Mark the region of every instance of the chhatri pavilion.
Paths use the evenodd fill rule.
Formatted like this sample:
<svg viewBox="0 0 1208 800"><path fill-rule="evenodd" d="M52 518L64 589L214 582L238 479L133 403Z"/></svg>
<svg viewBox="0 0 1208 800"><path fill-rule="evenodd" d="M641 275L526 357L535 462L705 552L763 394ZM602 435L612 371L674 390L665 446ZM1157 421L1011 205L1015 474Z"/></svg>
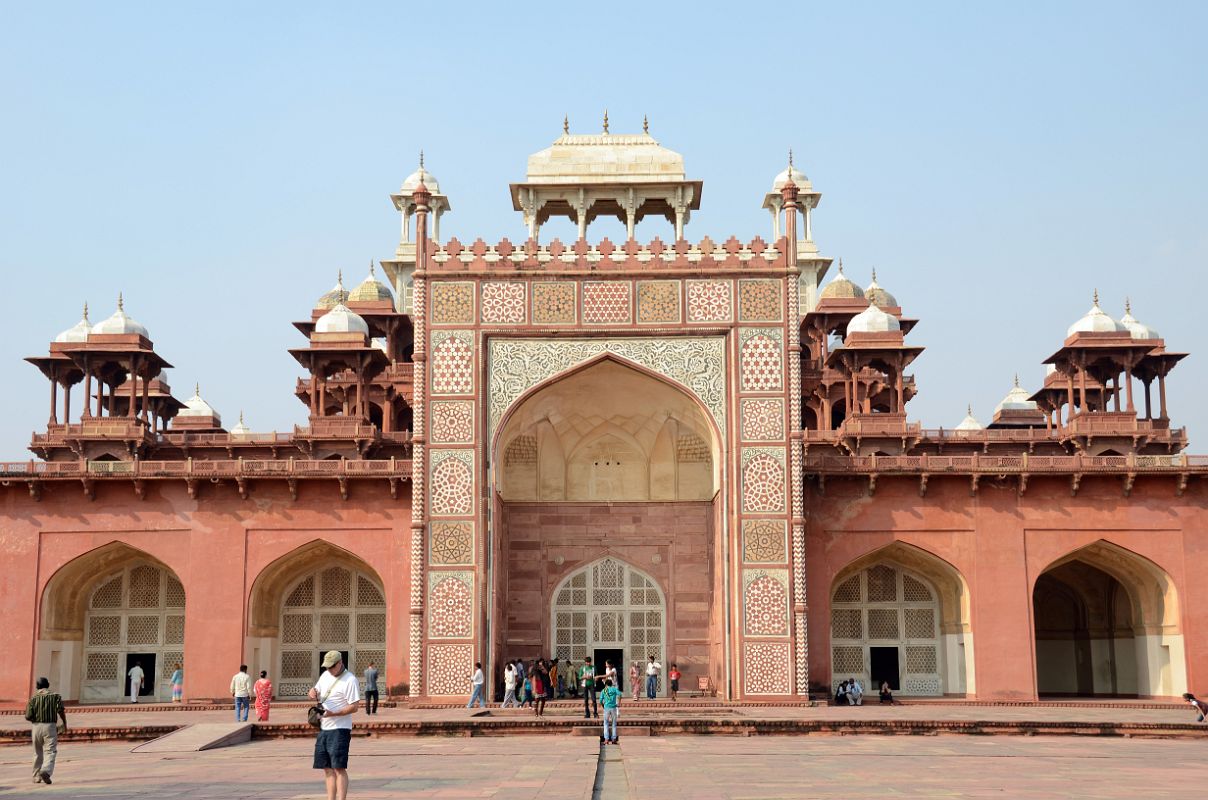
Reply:
<svg viewBox="0 0 1208 800"><path fill-rule="evenodd" d="M505 658L677 662L687 684L732 700L780 700L825 693L848 677L904 695L1019 701L1050 695L1171 697L1208 678L1208 586L1196 578L1208 548L1208 458L1186 455L1187 435L1168 416L1167 378L1183 357L1128 310L1117 320L1100 302L1052 328L1052 353L1019 354L1048 365L1041 386L1003 377L1004 400L989 414L930 430L911 420L912 364L922 353L906 287L859 281L817 246L813 218L822 196L792 161L750 205L770 214L769 239L689 238L691 215L702 204L702 182L688 177L683 157L643 133L615 134L564 134L529 158L525 178L509 187L517 238L493 243L439 238L452 197L422 163L390 197L402 225L397 247L359 282L340 280L298 316L296 395L308 419L288 432L258 432L170 382L168 361L129 302L98 321L62 306L63 327L44 354L26 359L49 380L49 417L29 443L34 459L0 463L0 537L8 564L0 590L9 621L1 633L0 698L23 699L42 674L69 699L92 704L120 699L125 670L141 661L149 699L167 699L174 664L184 664L186 699L224 698L235 666L268 671L281 698L301 697L318 677L323 650L340 649L356 673L376 662L393 694L465 699L476 660L497 680ZM625 241L593 240L591 223L604 216L625 225ZM558 216L578 228L574 242L542 237L542 227ZM643 218L666 221L659 237L641 244L632 235Z"/></svg>

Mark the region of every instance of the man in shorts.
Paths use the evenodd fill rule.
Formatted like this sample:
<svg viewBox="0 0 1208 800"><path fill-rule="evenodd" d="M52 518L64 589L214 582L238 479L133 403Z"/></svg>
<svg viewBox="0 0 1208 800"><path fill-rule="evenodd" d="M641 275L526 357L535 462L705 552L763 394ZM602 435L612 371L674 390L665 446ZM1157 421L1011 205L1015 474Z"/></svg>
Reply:
<svg viewBox="0 0 1208 800"><path fill-rule="evenodd" d="M323 706L324 710L315 744L313 768L324 770L327 800L346 800L348 788L347 763L352 730L351 715L359 709L360 693L357 678L346 670L339 651L328 651L321 662L325 670L314 687L308 693L310 698Z"/></svg>

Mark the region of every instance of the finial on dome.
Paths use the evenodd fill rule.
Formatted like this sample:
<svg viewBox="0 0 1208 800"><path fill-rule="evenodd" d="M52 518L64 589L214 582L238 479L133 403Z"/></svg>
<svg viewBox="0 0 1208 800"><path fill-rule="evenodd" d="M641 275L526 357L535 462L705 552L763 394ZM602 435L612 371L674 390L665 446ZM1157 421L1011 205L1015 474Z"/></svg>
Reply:
<svg viewBox="0 0 1208 800"><path fill-rule="evenodd" d="M972 412L971 403L967 405L967 412L968 416L972 416Z"/></svg>
<svg viewBox="0 0 1208 800"><path fill-rule="evenodd" d="M1126 295L1125 302L1125 314L1131 314L1131 308L1130 299Z"/></svg>
<svg viewBox="0 0 1208 800"><path fill-rule="evenodd" d="M242 410L241 408L239 415L239 424L242 425L244 424L244 415Z"/></svg>
<svg viewBox="0 0 1208 800"><path fill-rule="evenodd" d="M563 131L564 135L569 135L569 122L568 115L564 114L563 127Z"/></svg>
<svg viewBox="0 0 1208 800"><path fill-rule="evenodd" d="M788 153L788 165L790 169L790 173L793 166L793 153L792 148L789 148Z"/></svg>
<svg viewBox="0 0 1208 800"><path fill-rule="evenodd" d="M86 300L83 305L83 318L86 322L88 319L89 310L88 307L88 303Z"/></svg>
<svg viewBox="0 0 1208 800"><path fill-rule="evenodd" d="M643 133L649 135L649 129L648 116L644 114L643 117Z"/></svg>
<svg viewBox="0 0 1208 800"><path fill-rule="evenodd" d="M603 123L603 133L608 135L609 131L609 123L608 112L606 108L604 112Z"/></svg>
<svg viewBox="0 0 1208 800"><path fill-rule="evenodd" d="M871 271L871 279L874 283L877 280L876 271L875 267L873 267Z"/></svg>
<svg viewBox="0 0 1208 800"><path fill-rule="evenodd" d="M424 151L420 148L419 155L419 166L420 170L424 170Z"/></svg>
<svg viewBox="0 0 1208 800"><path fill-rule="evenodd" d="M372 278L375 273L375 262L372 257L369 262L369 273Z"/></svg>
<svg viewBox="0 0 1208 800"><path fill-rule="evenodd" d="M1093 305L1098 308L1099 305L1099 297L1098 292L1096 287L1093 293Z"/></svg>
<svg viewBox="0 0 1208 800"><path fill-rule="evenodd" d="M200 397L200 395L199 382L195 382L195 396Z"/></svg>
<svg viewBox="0 0 1208 800"><path fill-rule="evenodd" d="M117 304L118 310L120 311L124 310L124 304L123 295L120 291L119 294Z"/></svg>
<svg viewBox="0 0 1208 800"><path fill-rule="evenodd" d="M841 276L843 273L843 263L842 258L841 256L838 260L838 271Z"/></svg>
<svg viewBox="0 0 1208 800"><path fill-rule="evenodd" d="M338 275L337 288L342 292L344 289L342 279L342 267L338 271Z"/></svg>
<svg viewBox="0 0 1208 800"><path fill-rule="evenodd" d="M1018 389L1020 385L1018 373L1017 372L1014 376L1014 386Z"/></svg>

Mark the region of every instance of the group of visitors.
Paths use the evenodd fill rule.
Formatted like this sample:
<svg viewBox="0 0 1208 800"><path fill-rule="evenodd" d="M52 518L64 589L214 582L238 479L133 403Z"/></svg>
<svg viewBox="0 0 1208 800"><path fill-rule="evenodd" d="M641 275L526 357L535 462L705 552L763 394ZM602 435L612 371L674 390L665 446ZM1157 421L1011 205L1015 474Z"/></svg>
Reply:
<svg viewBox="0 0 1208 800"><path fill-rule="evenodd" d="M857 678L842 680L835 690L834 700L836 705L863 705L863 699L864 691L862 682ZM887 681L882 681L879 690L879 699L881 704L892 705L896 703L890 686Z"/></svg>

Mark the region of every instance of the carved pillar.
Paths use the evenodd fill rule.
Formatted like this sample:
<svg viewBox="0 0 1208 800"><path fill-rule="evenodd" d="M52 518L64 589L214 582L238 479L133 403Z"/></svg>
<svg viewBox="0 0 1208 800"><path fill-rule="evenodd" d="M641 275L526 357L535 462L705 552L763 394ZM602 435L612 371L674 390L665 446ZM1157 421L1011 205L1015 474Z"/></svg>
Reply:
<svg viewBox="0 0 1208 800"><path fill-rule="evenodd" d="M1159 398L1160 414L1159 419L1166 420L1168 419L1165 384L1165 374L1161 374L1158 376L1159 388Z"/></svg>
<svg viewBox="0 0 1208 800"><path fill-rule="evenodd" d="M49 424L53 425L57 424L57 389L58 383L53 374L53 370L50 382L50 409Z"/></svg>
<svg viewBox="0 0 1208 800"><path fill-rule="evenodd" d="M793 660L796 695L808 696L808 635L805 563L805 522L803 498L801 400L801 358L799 304L799 269L797 264L796 223L798 189L793 182L790 176L782 190L785 212L786 246L787 304L789 383L790 467L793 615L794 649Z"/></svg>
<svg viewBox="0 0 1208 800"><path fill-rule="evenodd" d="M416 206L416 270L414 274L413 313L414 346L413 357L414 367L413 446L410 569L409 679L411 697L426 694L424 679L424 601L426 577L425 567L426 487L426 280L428 242L427 223L429 192L421 182L414 195ZM530 220L530 238L536 239L536 214L533 208Z"/></svg>

